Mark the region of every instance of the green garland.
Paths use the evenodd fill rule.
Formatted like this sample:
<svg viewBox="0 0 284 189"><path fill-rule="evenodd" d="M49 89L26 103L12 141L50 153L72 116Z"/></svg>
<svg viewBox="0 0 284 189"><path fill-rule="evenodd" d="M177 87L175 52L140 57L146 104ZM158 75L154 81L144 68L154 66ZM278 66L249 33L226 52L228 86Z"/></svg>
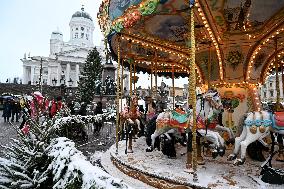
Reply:
<svg viewBox="0 0 284 189"><path fill-rule="evenodd" d="M130 27L139 20L140 20L140 17L138 15L135 20L129 13L138 12L142 15L140 16L145 16L153 14L156 10L160 2L159 0L145 0L140 3L140 4L136 6L132 6L127 9L122 16L119 17L112 22L111 30L118 32L121 32L122 29ZM132 19L131 22L133 23L127 24L125 25L126 20L129 20Z"/></svg>
<svg viewBox="0 0 284 189"><path fill-rule="evenodd" d="M229 65L233 68L234 71L241 62L242 64L243 58L243 57L242 53L236 50L237 51L231 51L229 52L226 60Z"/></svg>

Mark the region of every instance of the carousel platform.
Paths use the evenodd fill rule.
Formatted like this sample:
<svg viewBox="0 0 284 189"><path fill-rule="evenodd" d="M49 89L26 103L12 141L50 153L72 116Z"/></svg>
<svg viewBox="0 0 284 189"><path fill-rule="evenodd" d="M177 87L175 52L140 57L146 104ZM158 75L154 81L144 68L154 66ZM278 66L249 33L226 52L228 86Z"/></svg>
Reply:
<svg viewBox="0 0 284 189"><path fill-rule="evenodd" d="M224 189L245 188L253 189L268 188L278 189L283 188L283 185L273 185L262 182L260 178L261 162L252 161L248 158L245 164L241 166L236 166L226 160L226 156L217 158L215 160L210 157L205 157L206 164L198 167L197 173L198 177L198 182L193 182L193 175L185 171L186 155L180 155L186 153L186 148L181 146L177 146L177 159L170 159L164 155L160 151L146 152L146 147L145 138L142 137L136 140L133 144L133 149L134 153L125 154L125 141L121 141L119 144L119 151L117 155L115 152L115 144L106 152L101 161L104 168L112 174L112 170L111 166L115 166L119 170L128 176L134 178L130 183L134 188L174 188L182 189L183 188L220 188ZM284 163L273 161L273 166L278 167L284 167ZM113 172L114 176L121 175L117 172ZM145 186L141 185L141 181L147 184ZM227 154L231 152L231 150L227 150ZM110 167L110 161L111 160L112 164Z"/></svg>

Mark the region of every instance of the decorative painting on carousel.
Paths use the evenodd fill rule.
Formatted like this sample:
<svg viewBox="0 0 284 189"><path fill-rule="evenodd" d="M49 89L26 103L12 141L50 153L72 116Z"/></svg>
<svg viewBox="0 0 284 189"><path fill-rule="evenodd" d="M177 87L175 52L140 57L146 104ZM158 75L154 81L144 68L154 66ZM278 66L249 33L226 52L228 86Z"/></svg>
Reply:
<svg viewBox="0 0 284 189"><path fill-rule="evenodd" d="M180 43L184 44L188 30L187 23L183 17L179 15L157 15L147 19L147 21L145 21L145 31L146 33L162 39L162 40L166 40L178 43Z"/></svg>
<svg viewBox="0 0 284 189"><path fill-rule="evenodd" d="M109 8L109 12L110 20L113 20L118 17L122 15L123 15L124 11L128 8L133 5L135 5L139 4L142 0L111 0L110 3Z"/></svg>
<svg viewBox="0 0 284 189"><path fill-rule="evenodd" d="M208 71L209 55L209 51L205 51L198 53L196 56L196 62L199 67L201 70L201 71L206 78L207 81L208 79ZM219 80L219 64L218 64L216 51L211 50L211 67L210 82L218 82Z"/></svg>
<svg viewBox="0 0 284 189"><path fill-rule="evenodd" d="M253 31L261 27L284 6L284 1L279 0L275 1L259 0L255 1L249 0L235 1L237 0L213 0L209 1L205 0L200 0L202 4L203 2L209 5L211 12L219 31L222 33L230 32L234 32Z"/></svg>
<svg viewBox="0 0 284 189"><path fill-rule="evenodd" d="M248 90L244 88L239 88L233 87L235 88L228 88L224 87L222 88L218 88L218 92L221 94L222 102L223 106L225 110L222 116L222 119L223 125L233 130L236 136L239 136L242 130L242 126L241 122L244 115L252 108L248 107L251 106L250 101L249 95L248 94ZM224 132L225 137L228 137L226 132L225 134Z"/></svg>
<svg viewBox="0 0 284 189"><path fill-rule="evenodd" d="M224 57L225 61L224 68L227 81L228 80L231 82L238 82L243 79L243 71L244 59L245 61L244 55L242 49L238 46L239 47L234 47L226 49Z"/></svg>

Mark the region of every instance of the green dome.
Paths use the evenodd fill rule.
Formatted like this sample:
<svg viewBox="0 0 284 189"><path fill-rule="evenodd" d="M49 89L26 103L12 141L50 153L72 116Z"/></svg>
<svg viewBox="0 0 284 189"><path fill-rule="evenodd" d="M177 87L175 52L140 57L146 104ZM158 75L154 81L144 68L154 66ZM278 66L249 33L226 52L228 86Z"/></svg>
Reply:
<svg viewBox="0 0 284 189"><path fill-rule="evenodd" d="M93 21L91 16L87 13L85 12L83 7L82 6L81 11L79 11L75 12L72 16L72 18L77 17L83 17L91 20L92 21Z"/></svg>

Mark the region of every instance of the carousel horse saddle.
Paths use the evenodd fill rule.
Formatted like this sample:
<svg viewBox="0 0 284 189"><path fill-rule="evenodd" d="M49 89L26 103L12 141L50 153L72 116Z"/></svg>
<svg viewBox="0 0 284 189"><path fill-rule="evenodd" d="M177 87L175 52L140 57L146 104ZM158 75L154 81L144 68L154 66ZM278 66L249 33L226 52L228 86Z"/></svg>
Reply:
<svg viewBox="0 0 284 189"><path fill-rule="evenodd" d="M179 123L186 123L188 119L188 115L187 113L183 111L179 111L173 110L171 113L171 119Z"/></svg>
<svg viewBox="0 0 284 189"><path fill-rule="evenodd" d="M284 128L284 112L275 112L272 120L273 122L273 126L274 128L283 130Z"/></svg>

